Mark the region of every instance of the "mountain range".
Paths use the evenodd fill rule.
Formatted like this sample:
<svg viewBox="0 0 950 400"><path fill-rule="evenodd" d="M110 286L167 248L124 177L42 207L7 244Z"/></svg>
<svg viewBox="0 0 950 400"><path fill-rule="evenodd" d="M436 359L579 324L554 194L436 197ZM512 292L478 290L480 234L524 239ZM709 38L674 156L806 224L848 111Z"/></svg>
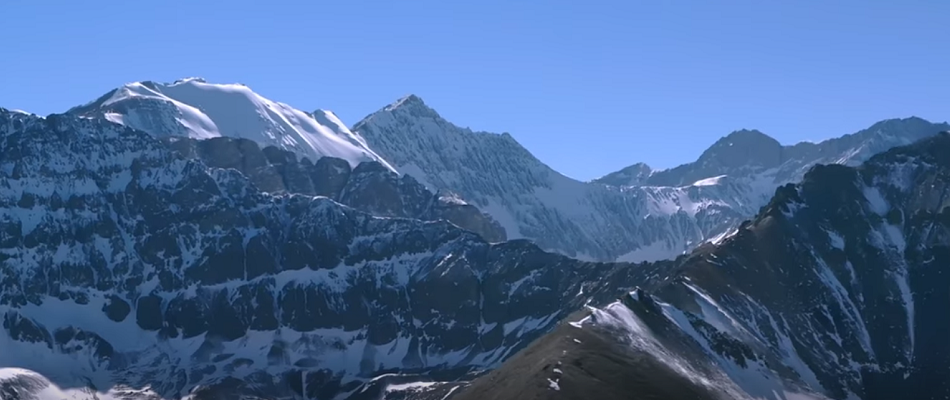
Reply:
<svg viewBox="0 0 950 400"><path fill-rule="evenodd" d="M881 121L859 132L820 142L784 146L761 132L741 129L718 140L694 162L658 172L640 163L589 182L577 181L552 170L509 135L477 132L451 124L416 96L409 95L365 117L349 129L329 111L301 112L285 104L269 100L240 84L210 84L197 77L166 84L145 82L132 83L111 91L91 103L71 109L68 113L90 117L102 117L161 137L173 135L199 139L222 136L251 139L263 147L272 146L292 151L303 159L327 156L348 160L353 168L361 161L376 161L401 175L409 175L433 191L443 192L476 206L501 225L509 239L528 238L546 250L590 261L655 261L677 257L705 242L724 236L766 204L776 187L799 180L810 166L821 163L859 164L874 154L898 145L905 145L950 128L946 123L935 124L915 117Z"/></svg>
<svg viewBox="0 0 950 400"><path fill-rule="evenodd" d="M654 261L676 257L703 243L729 233L743 220L752 216L765 204L778 186L799 180L811 166L821 163L858 164L872 155L895 146L905 145L950 128L946 123L934 124L919 118L896 119L879 122L860 132L821 142L784 146L760 132L746 130L734 132L716 142L695 162L656 172L639 163L591 182L580 182L556 172L533 156L510 135L475 132L458 127L445 120L415 96L409 96L355 123L353 131L365 138L374 150L402 172L413 176L430 187L454 191L498 220L512 238L529 238L546 249L582 259L606 261Z"/></svg>
<svg viewBox="0 0 950 400"><path fill-rule="evenodd" d="M950 330L938 315L948 305L947 282L941 271L947 240L943 209L950 139L939 132L950 127L913 118L882 121L863 131L826 141L785 146L757 131L737 131L719 140L694 162L659 172L639 163L591 182L579 182L550 169L508 135L476 132L450 124L416 96L405 97L348 128L327 110L307 113L258 95L243 85L220 85L193 78L166 84L142 82L125 85L85 105L45 117L0 109L0 383L0 399L308 399L587 398L652 398L883 399L910 393L922 399L948 395L950 353L940 337Z"/></svg>
<svg viewBox="0 0 950 400"><path fill-rule="evenodd" d="M668 266L665 279L647 283L610 304L590 308L568 320L496 370L459 390L456 399L579 398L616 399L643 398L691 399L950 399L950 324L944 316L950 305L950 217L947 194L950 182L950 132L911 145L892 149L857 167L823 165L812 168L800 183L783 185L762 211L719 245L706 245Z"/></svg>

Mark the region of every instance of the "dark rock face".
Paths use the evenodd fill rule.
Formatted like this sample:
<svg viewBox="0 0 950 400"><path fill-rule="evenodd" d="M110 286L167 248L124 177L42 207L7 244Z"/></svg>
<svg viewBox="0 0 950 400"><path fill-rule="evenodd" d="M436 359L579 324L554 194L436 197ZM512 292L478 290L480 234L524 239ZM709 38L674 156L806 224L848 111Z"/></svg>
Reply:
<svg viewBox="0 0 950 400"><path fill-rule="evenodd" d="M216 149L210 157L232 168L215 168L173 151L152 136L103 121L55 115L43 119L0 111L0 312L3 323L0 333L0 368L21 368L37 372L63 390L130 390L129 398L177 398L200 386L200 398L234 398L235 392L247 398L326 398L350 392L377 374L394 371L436 372L491 368L548 330L566 314L589 301L604 302L630 283L657 276L658 264L629 269L631 265L587 263L544 252L526 240L493 244L448 222L384 217L355 210L359 207L377 213L443 212L453 210L454 199L439 200L409 179L385 175L368 163L327 184L308 177L319 172L304 169L294 177L253 156L236 159L233 150L261 154L251 147ZM298 180L334 192L354 209L324 197L262 193L253 182L270 176L286 188ZM406 199L425 195L431 202L423 207ZM378 189L388 202L365 196ZM248 178L236 169L243 168L255 178Z"/></svg>
<svg viewBox="0 0 950 400"><path fill-rule="evenodd" d="M503 367L475 380L469 385L462 386L452 400L473 400L484 399L507 400L534 399L593 399L616 400L640 399L673 400L730 399L726 393L702 386L677 373L673 368L641 350L624 345L615 340L614 333L599 328L579 329L563 324L510 359Z"/></svg>
<svg viewBox="0 0 950 400"><path fill-rule="evenodd" d="M477 233L490 242L501 242L507 238L504 229L488 215L450 194L434 194L408 175L400 177L378 162L363 162L353 169L345 160L329 157L321 157L315 164L306 158L298 159L294 153L274 147L261 148L251 140L222 137L202 140L175 137L166 140L171 147L189 159L199 159L209 166L217 168L234 169L242 173L261 190L270 193L290 193L325 196L351 207L379 216L409 218L425 220L446 220L466 229Z"/></svg>
<svg viewBox="0 0 950 400"><path fill-rule="evenodd" d="M704 387L725 390L727 398L946 399L950 394L950 327L945 316L950 306L950 214L946 207L950 190L950 134L944 134L880 154L859 168L836 165L813 167L801 184L783 186L759 215L718 246L704 246L669 268L669 279L658 279L617 302L593 310L574 330L612 331L614 344L638 351L665 363L682 367L677 373ZM460 392L459 398L488 398L537 389L538 379L506 384L493 393L485 376ZM575 371L574 382L579 388L610 380L609 372L587 375ZM492 374L497 376L525 364L537 369L541 364L537 356L527 361L514 359ZM624 388L623 381L611 385L612 389Z"/></svg>

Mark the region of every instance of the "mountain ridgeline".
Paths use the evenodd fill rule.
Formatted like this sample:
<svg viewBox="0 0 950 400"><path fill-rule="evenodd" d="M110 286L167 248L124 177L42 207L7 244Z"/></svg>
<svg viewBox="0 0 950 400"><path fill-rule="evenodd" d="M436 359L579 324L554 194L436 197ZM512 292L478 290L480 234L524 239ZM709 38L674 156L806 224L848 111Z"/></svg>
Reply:
<svg viewBox="0 0 950 400"><path fill-rule="evenodd" d="M362 162L374 161L399 174L411 176L432 191L447 193L480 209L497 221L510 239L528 238L545 249L581 259L604 261L653 261L674 258L706 242L714 241L731 231L765 204L779 185L798 181L809 167L818 163L858 164L873 154L950 129L950 124L934 124L918 118L883 121L857 133L822 142L784 146L758 131L738 130L715 143L694 162L660 172L641 164L591 182L580 182L554 171L521 146L511 135L471 131L452 124L414 95L407 96L367 116L349 129L331 111L319 110L309 113L266 98L242 84L213 84L196 77L165 84L148 81L129 83L67 113L102 118L161 137L217 138L221 137L242 138L257 142L261 148L274 147L295 153L299 159L315 162L323 156L346 160L352 169Z"/></svg>
<svg viewBox="0 0 950 400"><path fill-rule="evenodd" d="M56 114L43 118L0 110L0 313L2 319L0 366L0 387L8 391L3 399L29 399L38 394L76 398L178 399L200 388L196 398L347 398L378 374L396 371L457 376L470 370L490 368L532 341L586 301L602 301L657 272L624 264L588 263L545 252L526 240L493 244L453 223L372 215L322 197L281 192L275 182L295 182L275 177L261 164L244 170L273 177L250 179L236 169L207 167L196 154L210 148L242 146L242 141L218 140L197 143L165 140L104 120ZM410 182L377 172L357 166L343 184L314 184L315 192L342 186L336 198L369 209L376 203L358 201L366 182ZM270 182L273 193L261 192L254 182ZM401 187L393 199L408 199L412 191ZM433 209L431 194L419 199Z"/></svg>
<svg viewBox="0 0 950 400"><path fill-rule="evenodd" d="M694 162L661 172L639 163L589 183L569 179L541 163L510 135L475 132L448 123L416 96L408 96L366 117L349 129L329 111L303 112L264 98L243 85L215 85L193 77L170 84L141 82L125 85L87 104L47 118L0 109L0 400L159 400L266 399L417 400L554 398L571 399L950 399L950 326L942 315L950 306L950 216L944 207L950 181L950 135L936 133L950 127L914 118L882 121L858 133L820 142L785 146L756 130L737 131L719 140Z"/></svg>
<svg viewBox="0 0 950 400"><path fill-rule="evenodd" d="M543 248L577 258L604 261L652 261L670 259L729 233L767 203L777 187L800 180L809 167L818 164L858 165L872 155L950 129L947 123L936 124L917 118L885 120L857 133L817 143L802 143L786 147L759 131L740 130L718 140L695 161L669 170L655 171L641 163L592 182L580 182L558 173L534 157L510 135L476 132L451 124L416 96L408 96L362 119L351 129L399 171L412 176L430 188L450 190L489 214L504 227L510 238L530 238Z"/></svg>
<svg viewBox="0 0 950 400"><path fill-rule="evenodd" d="M484 398L619 399L642 398L687 399L950 399L950 323L945 316L950 306L950 197L950 132L911 145L886 151L859 167L824 165L813 167L800 184L782 186L762 212L717 246L706 245L665 269L669 279L656 280L610 304L575 316L496 370L457 392L460 400Z"/></svg>

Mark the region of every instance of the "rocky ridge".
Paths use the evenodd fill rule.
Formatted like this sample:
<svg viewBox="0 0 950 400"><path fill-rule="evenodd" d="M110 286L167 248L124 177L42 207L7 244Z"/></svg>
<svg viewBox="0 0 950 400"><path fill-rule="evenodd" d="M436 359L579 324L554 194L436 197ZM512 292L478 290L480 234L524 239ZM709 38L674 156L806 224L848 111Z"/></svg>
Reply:
<svg viewBox="0 0 950 400"><path fill-rule="evenodd" d="M584 315L576 316L485 377L457 391L455 399L490 398L503 399L526 398L581 399L587 389L602 392L605 399L639 398L637 393L665 393L671 399L936 399L950 398L950 348L945 337L950 328L943 314L950 306L950 275L944 267L950 263L950 218L947 194L950 182L950 132L888 151L857 167L826 165L813 167L800 184L782 186L762 212L718 245L705 245L669 267L669 278L650 282L613 303L591 309ZM684 378L680 394L659 383ZM559 345L564 354L549 354L537 350ZM643 371L639 368L659 363L666 367ZM652 375L664 381L643 380L636 377Z"/></svg>
<svg viewBox="0 0 950 400"><path fill-rule="evenodd" d="M263 192L235 168L211 168L198 159L185 157L151 135L100 119L53 115L43 118L0 110L0 336L0 390L16 390L22 400L39 393L57 393L78 398L168 399L263 398L344 398L358 395L367 382L382 374L393 372L454 375L492 367L551 328L567 312L597 298L604 300L657 273L652 266L629 268L629 264L587 263L547 253L524 239L493 244L449 222L374 216L323 197Z"/></svg>

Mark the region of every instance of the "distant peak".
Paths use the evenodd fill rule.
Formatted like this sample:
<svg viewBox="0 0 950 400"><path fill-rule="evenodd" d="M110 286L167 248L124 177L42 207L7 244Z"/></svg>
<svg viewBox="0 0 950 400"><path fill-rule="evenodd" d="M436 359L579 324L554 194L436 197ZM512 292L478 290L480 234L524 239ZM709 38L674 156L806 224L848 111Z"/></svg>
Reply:
<svg viewBox="0 0 950 400"><path fill-rule="evenodd" d="M768 135L758 130L754 129L741 129L732 132L722 139L743 140L776 140Z"/></svg>
<svg viewBox="0 0 950 400"><path fill-rule="evenodd" d="M741 129L732 132L714 143L709 149L720 147L737 147L750 148L773 147L781 147L781 145L777 140L766 134L758 130L752 129Z"/></svg>
<svg viewBox="0 0 950 400"><path fill-rule="evenodd" d="M782 146L777 140L757 130L742 129L733 132L718 140L701 155L698 161L702 165L706 165L710 162L725 167L739 167L744 165L773 166L780 161Z"/></svg>

